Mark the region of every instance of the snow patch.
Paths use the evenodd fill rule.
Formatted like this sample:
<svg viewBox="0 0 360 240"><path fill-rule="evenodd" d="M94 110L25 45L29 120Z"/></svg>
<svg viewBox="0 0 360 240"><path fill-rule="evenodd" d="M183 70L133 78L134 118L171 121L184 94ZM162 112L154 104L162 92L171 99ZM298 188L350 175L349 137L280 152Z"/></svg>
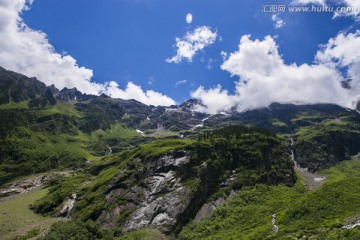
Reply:
<svg viewBox="0 0 360 240"><path fill-rule="evenodd" d="M214 115L211 115L201 120L202 123L199 124L194 126L195 127L191 129L194 130L196 130L194 129L202 127L204 126L204 122L209 119L209 118L213 116Z"/></svg>
<svg viewBox="0 0 360 240"><path fill-rule="evenodd" d="M227 116L231 115L230 114L226 112L220 112L219 114Z"/></svg>
<svg viewBox="0 0 360 240"><path fill-rule="evenodd" d="M139 133L144 137L147 135L142 131L138 129L136 129L136 132Z"/></svg>
<svg viewBox="0 0 360 240"><path fill-rule="evenodd" d="M179 109L177 108L166 108L165 111L179 111Z"/></svg>

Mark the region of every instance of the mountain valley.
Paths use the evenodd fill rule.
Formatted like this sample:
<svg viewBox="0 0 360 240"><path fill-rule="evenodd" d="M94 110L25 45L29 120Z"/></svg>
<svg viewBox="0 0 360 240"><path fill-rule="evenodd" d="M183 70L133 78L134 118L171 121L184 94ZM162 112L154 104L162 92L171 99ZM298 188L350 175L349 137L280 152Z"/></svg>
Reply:
<svg viewBox="0 0 360 240"><path fill-rule="evenodd" d="M57 89L54 85L48 86L36 79L0 68L0 215L0 233L1 239L231 239L360 239L360 203L360 109L354 110L331 104L303 104L273 103L266 108L238 112L234 110L215 114L194 111L202 102L193 99L168 107L146 105L136 101L110 98L104 94L99 96L83 94L76 89ZM26 209L30 224L15 224L7 221L23 221L17 209Z"/></svg>

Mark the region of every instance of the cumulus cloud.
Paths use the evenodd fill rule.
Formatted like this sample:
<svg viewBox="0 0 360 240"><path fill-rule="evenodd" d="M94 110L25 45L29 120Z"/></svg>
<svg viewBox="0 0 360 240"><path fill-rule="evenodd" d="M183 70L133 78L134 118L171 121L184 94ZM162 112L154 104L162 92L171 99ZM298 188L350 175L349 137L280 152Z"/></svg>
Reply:
<svg viewBox="0 0 360 240"><path fill-rule="evenodd" d="M29 76L35 76L47 84L55 84L58 88L70 87L68 88L76 87L81 91L93 94L97 94L101 89L101 85L89 82L93 75L93 70L78 66L76 60L72 57L68 55L62 55L56 52L49 42L45 33L38 31L32 29L25 24L20 16L21 12L29 9L31 2L24 0L2 0L0 6L0 52L0 65L8 69L22 73Z"/></svg>
<svg viewBox="0 0 360 240"><path fill-rule="evenodd" d="M205 106L197 105L194 110L196 111L203 112L211 114L215 114L221 111L228 111L238 102L240 101L239 96L235 95L230 95L227 90L222 89L221 85L217 85L217 86L208 90L205 90L203 86L200 86L196 91L192 92L191 93L191 97L196 99L200 99L202 103Z"/></svg>
<svg viewBox="0 0 360 240"><path fill-rule="evenodd" d="M274 22L274 26L277 30L278 29L284 26L285 24L284 20L281 19L278 14L273 14L272 17L272 21Z"/></svg>
<svg viewBox="0 0 360 240"><path fill-rule="evenodd" d="M176 55L171 58L165 60L170 63L180 63L183 59L187 59L190 62L192 62L194 56L197 52L202 50L206 47L212 45L216 41L217 37L217 31L213 32L210 27L206 26L196 28L193 32L187 32L182 39L176 37L176 45L177 51Z"/></svg>
<svg viewBox="0 0 360 240"><path fill-rule="evenodd" d="M65 52L62 54L57 53L53 46L49 43L46 33L32 29L26 25L20 15L24 11L29 10L33 0L0 0L0 65L7 69L21 73L31 77L36 77L48 85L52 84L61 89L65 87L70 88L76 87L79 90L85 93L92 94L107 93L104 85L90 81L94 74L92 70L78 65L76 60ZM148 98L141 97L140 101L145 99L152 103L157 102L157 99L149 99L160 97L161 101L165 97L159 93L151 92L145 94ZM169 103L168 99L164 103ZM136 97L142 95L133 95ZM142 101L146 104L149 103Z"/></svg>
<svg viewBox="0 0 360 240"><path fill-rule="evenodd" d="M341 67L350 66L355 63L360 61L360 30L358 30L354 33L350 33L346 35L345 33L341 33L334 38L330 39L327 44L321 45L321 49L316 55L316 61L321 63L334 64Z"/></svg>
<svg viewBox="0 0 360 240"><path fill-rule="evenodd" d="M345 70L347 74L345 77L352 79L350 83L352 94L354 96L359 96L360 92L360 30L358 30L354 33L348 33L350 34L341 33L337 36L329 40L327 44L320 46L323 48L316 55L316 61L321 64L325 64L334 68L346 69Z"/></svg>
<svg viewBox="0 0 360 240"><path fill-rule="evenodd" d="M193 17L191 13L188 13L186 16L186 21L188 24L192 23L193 19Z"/></svg>
<svg viewBox="0 0 360 240"><path fill-rule="evenodd" d="M349 8L345 8L341 9L342 11L335 12L334 17L345 16L349 16L354 18L358 21L360 21L360 1L358 0L342 0L340 1L344 4Z"/></svg>
<svg viewBox="0 0 360 240"><path fill-rule="evenodd" d="M332 0L294 0L290 3L294 5L298 4L305 5L312 4L316 4L324 6L326 5L333 6L334 6L335 3L334 12L334 18L344 16L352 17L356 19L358 22L360 19L360 1L358 0L340 0L335 2ZM341 6L339 9L335 9L339 6Z"/></svg>
<svg viewBox="0 0 360 240"><path fill-rule="evenodd" d="M359 89L354 88L350 90L342 88L341 81L345 80L338 68L343 67L349 67L349 74L355 75L359 76L359 62L358 53L354 54L354 49L356 49L359 39L359 32L347 35L342 34L331 40L318 51L315 64L286 64L279 53L278 46L272 37L267 36L262 40L251 40L250 35L246 35L241 38L238 51L230 54L221 66L222 69L229 72L233 76L238 76L239 80L237 83L235 93L231 95L225 90L221 90L221 85L206 91L202 86L191 95L202 101L207 107L206 111L210 113L223 111L235 107L240 111L257 108L266 107L273 102L312 103L333 103L348 107L354 107L354 103L359 99ZM224 99L224 104L219 104L212 106L208 105L210 99ZM352 81L352 85L358 85L357 81Z"/></svg>
<svg viewBox="0 0 360 240"><path fill-rule="evenodd" d="M174 105L175 101L168 97L160 93L156 92L152 90L147 90L146 92L139 86L138 86L131 82L128 83L125 89L125 90L120 89L118 85L115 81L111 81L107 83L106 82L105 87L106 93L111 97L115 98L119 98L127 100L130 99L134 99L145 104L149 105L160 106L158 105L167 106Z"/></svg>

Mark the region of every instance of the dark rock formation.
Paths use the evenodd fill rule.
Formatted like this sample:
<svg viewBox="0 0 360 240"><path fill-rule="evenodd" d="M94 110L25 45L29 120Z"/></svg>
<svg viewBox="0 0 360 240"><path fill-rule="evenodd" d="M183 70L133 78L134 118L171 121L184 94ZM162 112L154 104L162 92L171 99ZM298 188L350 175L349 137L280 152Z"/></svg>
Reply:
<svg viewBox="0 0 360 240"><path fill-rule="evenodd" d="M83 94L75 88L70 89L66 88L64 88L58 93L57 98L58 99L62 101L68 102L69 101L78 100L82 99Z"/></svg>
<svg viewBox="0 0 360 240"><path fill-rule="evenodd" d="M346 79L348 80L341 81L341 86L346 89L351 89L351 85L352 79Z"/></svg>

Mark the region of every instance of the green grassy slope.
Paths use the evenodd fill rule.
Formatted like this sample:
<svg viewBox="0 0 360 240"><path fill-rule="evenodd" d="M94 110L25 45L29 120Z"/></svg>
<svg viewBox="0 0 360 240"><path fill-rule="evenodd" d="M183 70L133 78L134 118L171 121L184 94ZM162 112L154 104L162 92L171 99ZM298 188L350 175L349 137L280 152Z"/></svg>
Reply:
<svg viewBox="0 0 360 240"><path fill-rule="evenodd" d="M81 127L88 122L89 117L86 118L86 113L78 111L76 106L72 103L59 102L53 106L49 106L38 109L30 109L21 103L0 104L0 120L2 123L0 126L0 183L3 183L16 177L54 169L77 166L81 165L94 156L103 156L110 152L110 146L112 152L122 151L122 149L131 147L147 140L141 137L141 135L135 131L124 127L120 122L114 121L107 122L109 128L93 130L87 133L80 130Z"/></svg>
<svg viewBox="0 0 360 240"><path fill-rule="evenodd" d="M93 220L102 223L100 215L111 211L115 208L120 206L122 210L113 225L121 227L128 216L135 210L133 205L127 203L141 201L141 196L133 196L140 199L130 199L119 196L109 199L105 198L113 186L128 189L134 186L145 187L146 170L152 162L156 162L157 158L177 149L185 149L190 152L190 158L188 163L176 171L176 175L181 178L183 186L191 190L191 201L193 202L179 218L175 231L180 230L182 225L186 224L190 218L194 217L202 204L209 200L230 194L231 189L246 189L257 184L277 185L282 183L292 187L295 179L292 162L286 152L285 147L276 136L264 130L247 128L235 126L222 129L200 136L198 140L158 140L141 146L135 149L111 155L99 161L93 161L83 170L59 182L54 182L49 189L50 194L34 203L33 206L36 212L47 214L53 214L57 204L62 201L58 199L64 199L76 191L80 199L76 204L72 215L75 220L83 222ZM220 189L219 185L235 173L235 181L228 186ZM113 230L121 233L121 229L113 229Z"/></svg>
<svg viewBox="0 0 360 240"><path fill-rule="evenodd" d="M24 194L15 198L0 201L0 239L8 239L15 236L21 235L25 235L29 231L36 229L42 230L51 226L55 222L61 220L56 218L44 217L36 214L29 209L29 205L35 201L47 195L48 191L44 189L37 189L29 193Z"/></svg>
<svg viewBox="0 0 360 240"><path fill-rule="evenodd" d="M292 148L293 148L297 162L304 168L309 168L310 171L316 171L334 166L338 163L344 160L348 160L354 155L360 152L360 114L354 110L345 109L339 106L330 104L300 105L273 103L267 108L251 110L246 112L238 113L234 113L229 116L219 115L213 116L205 122L205 128L209 129L233 123L268 129L275 132L287 141L293 134L295 143Z"/></svg>
<svg viewBox="0 0 360 240"><path fill-rule="evenodd" d="M259 185L242 189L227 203L216 210L212 217L198 222L192 222L186 226L179 235L179 239L302 239L312 237L311 239L358 239L360 235L360 229L347 230L341 227L360 212L360 163L358 159L344 162L338 166L321 172L327 176L327 183L317 190L309 191L299 182L293 187ZM277 214L275 224L279 226L279 232L275 233L271 222L273 214Z"/></svg>

